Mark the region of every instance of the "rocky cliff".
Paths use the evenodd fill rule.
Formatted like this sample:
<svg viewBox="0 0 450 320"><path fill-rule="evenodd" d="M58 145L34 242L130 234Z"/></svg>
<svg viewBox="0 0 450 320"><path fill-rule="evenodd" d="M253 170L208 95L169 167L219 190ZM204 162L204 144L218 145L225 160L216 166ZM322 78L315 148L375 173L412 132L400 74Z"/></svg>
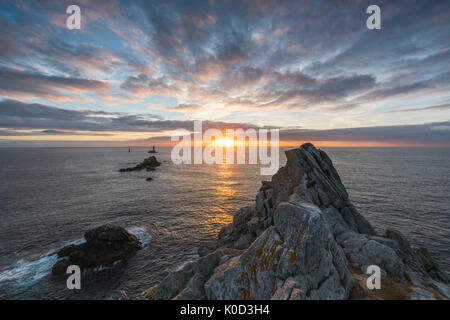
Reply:
<svg viewBox="0 0 450 320"><path fill-rule="evenodd" d="M287 163L273 176L271 181L263 181L253 206L240 209L234 216L232 223L221 230L216 244L203 245L199 250L200 259L170 274L158 285L142 293L138 298L157 299L444 299L450 297L449 278L433 261L425 248L412 246L401 233L389 228L380 236L371 225L352 204L336 170L326 153L310 144L304 144L299 148L286 151ZM366 285L366 270L368 265L378 265L381 269L381 289L369 290Z"/></svg>

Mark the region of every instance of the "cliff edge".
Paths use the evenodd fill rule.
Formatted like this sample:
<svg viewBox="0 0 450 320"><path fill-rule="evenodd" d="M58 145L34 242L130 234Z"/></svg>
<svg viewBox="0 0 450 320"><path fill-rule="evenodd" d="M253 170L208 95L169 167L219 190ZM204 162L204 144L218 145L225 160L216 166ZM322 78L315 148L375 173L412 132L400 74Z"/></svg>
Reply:
<svg viewBox="0 0 450 320"><path fill-rule="evenodd" d="M221 230L216 244L203 245L199 250L199 259L168 275L157 285L143 292L138 298L145 299L448 299L450 295L449 277L434 262L425 248L414 246L398 231L389 228L381 236L352 204L336 170L325 152L308 143L298 148L286 151L287 163L268 181L263 181L253 206L240 209L234 216L232 223ZM381 270L381 289L369 290L366 285L366 270L369 265L378 265Z"/></svg>

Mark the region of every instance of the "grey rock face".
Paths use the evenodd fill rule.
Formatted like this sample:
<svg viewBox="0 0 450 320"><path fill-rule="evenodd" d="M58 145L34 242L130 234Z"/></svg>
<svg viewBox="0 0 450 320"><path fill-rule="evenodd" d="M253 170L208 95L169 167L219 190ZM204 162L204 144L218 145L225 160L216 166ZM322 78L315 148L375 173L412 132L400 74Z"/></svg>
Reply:
<svg viewBox="0 0 450 320"><path fill-rule="evenodd" d="M166 276L158 286L154 294L154 300L166 300L174 298L178 294L182 291L190 279L194 274L193 268L195 264L188 264L181 270L173 272Z"/></svg>
<svg viewBox="0 0 450 320"><path fill-rule="evenodd" d="M190 299L199 299L203 298L204 292L198 288L211 276L215 268L224 256L233 256L240 253L240 251L234 249L222 248L202 257L195 263L192 262L187 264L180 270L175 271L167 275L158 286L154 294L154 299L159 300L168 300L176 297L181 300Z"/></svg>
<svg viewBox="0 0 450 320"><path fill-rule="evenodd" d="M338 174L326 153L310 144L304 144L299 148L286 151L287 163L268 181L264 181L256 196L254 205L237 211L231 224L219 230L217 245L202 246L199 250L200 259L183 269L169 274L154 291L154 299L265 299L286 300L313 299L382 298L389 297L389 291L377 297L373 290L370 294L362 286L368 276L365 272L370 264L380 266L383 281L402 290L402 295L413 299L446 298L450 297L449 279L431 258L426 249L412 246L400 232L390 229L381 237L352 204Z"/></svg>
<svg viewBox="0 0 450 320"><path fill-rule="evenodd" d="M340 222L346 227L357 232L373 235L377 235L374 229L369 223L354 207L349 200L347 191L343 185L337 172L334 168L330 159L323 151L316 149L312 144L305 144L300 148L286 151L287 161L286 166L280 169L272 178L273 192L273 203L277 204L281 202L294 198L307 202L312 203L324 210L337 210L343 219Z"/></svg>
<svg viewBox="0 0 450 320"><path fill-rule="evenodd" d="M418 287L413 287L412 291L410 294L411 299L414 300L437 300L433 293L425 289Z"/></svg>
<svg viewBox="0 0 450 320"><path fill-rule="evenodd" d="M204 284L207 279L200 273L195 273L189 281L186 286L174 299L175 300L204 300L206 296L205 297Z"/></svg>
<svg viewBox="0 0 450 320"><path fill-rule="evenodd" d="M366 235L358 234L353 231L348 231L337 237L338 243L343 249L350 263L360 266L377 265L391 275L400 280L405 280L404 273L405 272L403 263L392 248L372 239Z"/></svg>
<svg viewBox="0 0 450 320"><path fill-rule="evenodd" d="M338 247L323 217L320 209L313 205L305 203L281 203L274 214L274 226L270 227L241 255L218 268L205 285L206 294L209 299L270 299L278 291L276 298L289 298L292 289L296 288L305 293L303 298L343 299L347 297L352 284L352 280L343 251ZM286 290L287 284L283 285L290 278L289 294ZM277 287L281 283L281 290Z"/></svg>

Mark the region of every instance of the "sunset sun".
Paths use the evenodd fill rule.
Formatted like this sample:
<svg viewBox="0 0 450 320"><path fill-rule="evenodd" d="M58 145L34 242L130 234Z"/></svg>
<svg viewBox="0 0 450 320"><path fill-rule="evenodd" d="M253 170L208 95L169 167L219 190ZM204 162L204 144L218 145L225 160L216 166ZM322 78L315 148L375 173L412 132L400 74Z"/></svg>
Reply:
<svg viewBox="0 0 450 320"><path fill-rule="evenodd" d="M232 140L228 138L222 138L224 139L220 139L215 142L218 146L226 147L230 147L235 145L235 142Z"/></svg>

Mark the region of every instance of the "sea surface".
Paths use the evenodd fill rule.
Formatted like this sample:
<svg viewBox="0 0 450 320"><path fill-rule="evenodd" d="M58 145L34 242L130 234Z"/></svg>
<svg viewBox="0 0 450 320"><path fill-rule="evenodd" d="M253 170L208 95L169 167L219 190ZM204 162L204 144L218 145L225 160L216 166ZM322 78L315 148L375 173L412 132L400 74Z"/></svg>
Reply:
<svg viewBox="0 0 450 320"><path fill-rule="evenodd" d="M156 284L168 273L188 261L197 259L196 249L200 242L213 240L222 226L231 222L233 213L241 207L252 204L261 182L270 178L260 175L259 165L174 165L170 159L170 149L162 149L156 155L162 165L152 172L133 172L119 173L117 169L132 166L150 155L145 148L103 148L0 148L0 299L116 299L120 297L120 290L124 290L132 297ZM425 246L444 269L450 272L450 148L323 148L331 157L354 204L367 219L381 232L387 227L396 228L405 234L413 244ZM128 259L104 270L84 272L81 281L82 290L67 290L65 276L51 276L51 267L58 260L53 251L67 244L82 241L85 230L106 223L114 223L125 227L142 241L144 248ZM285 159L282 152L279 165L284 165ZM154 179L149 182L145 179L150 176Z"/></svg>

